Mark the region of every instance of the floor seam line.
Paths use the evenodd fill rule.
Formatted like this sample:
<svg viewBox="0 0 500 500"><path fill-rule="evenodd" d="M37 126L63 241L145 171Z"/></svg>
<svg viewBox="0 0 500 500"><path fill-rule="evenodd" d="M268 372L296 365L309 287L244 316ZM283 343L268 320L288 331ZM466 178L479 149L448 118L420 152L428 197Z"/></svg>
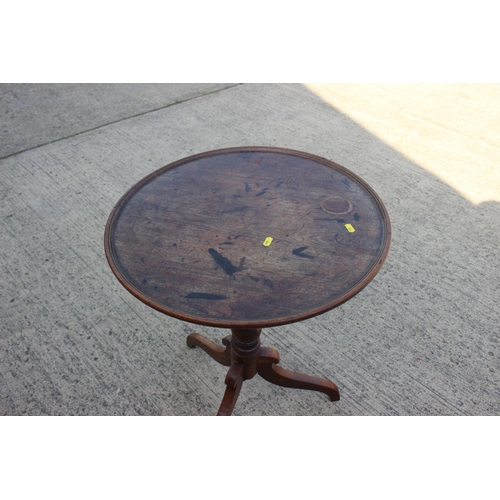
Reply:
<svg viewBox="0 0 500 500"><path fill-rule="evenodd" d="M177 100L166 105L138 113L93 127L77 132L67 136L56 139L34 146L8 154L0 158L1 161L11 157L52 144L78 136L90 132L131 119L135 118L159 111L200 98L216 93L231 89L244 84L238 83L223 88L214 90L181 100Z"/></svg>

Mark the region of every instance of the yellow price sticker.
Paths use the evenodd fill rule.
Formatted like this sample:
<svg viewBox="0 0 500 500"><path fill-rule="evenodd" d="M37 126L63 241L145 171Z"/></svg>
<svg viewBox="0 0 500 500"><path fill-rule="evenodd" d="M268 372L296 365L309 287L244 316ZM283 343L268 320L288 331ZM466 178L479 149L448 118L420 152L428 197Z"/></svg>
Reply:
<svg viewBox="0 0 500 500"><path fill-rule="evenodd" d="M264 246L268 247L272 243L273 239L272 237L266 237L266 238L263 243Z"/></svg>
<svg viewBox="0 0 500 500"><path fill-rule="evenodd" d="M355 232L355 231L354 227L350 224L345 224L346 229L350 232Z"/></svg>

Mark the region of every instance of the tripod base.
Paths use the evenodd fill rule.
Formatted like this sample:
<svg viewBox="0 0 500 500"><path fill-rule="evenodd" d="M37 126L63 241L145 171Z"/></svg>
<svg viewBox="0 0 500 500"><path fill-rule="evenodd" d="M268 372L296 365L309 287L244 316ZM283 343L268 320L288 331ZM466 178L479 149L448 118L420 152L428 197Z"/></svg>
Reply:
<svg viewBox="0 0 500 500"><path fill-rule="evenodd" d="M219 363L230 367L225 379L226 389L217 416L228 416L232 413L244 380L252 378L257 374L269 382L280 386L318 391L326 394L333 401L338 401L340 397L338 388L332 381L290 371L278 366L279 360L279 354L274 348L260 347L260 337L261 329L232 329L232 335L224 338L222 342L225 347L220 346L197 333L190 334L187 338L187 345L192 348L198 346Z"/></svg>

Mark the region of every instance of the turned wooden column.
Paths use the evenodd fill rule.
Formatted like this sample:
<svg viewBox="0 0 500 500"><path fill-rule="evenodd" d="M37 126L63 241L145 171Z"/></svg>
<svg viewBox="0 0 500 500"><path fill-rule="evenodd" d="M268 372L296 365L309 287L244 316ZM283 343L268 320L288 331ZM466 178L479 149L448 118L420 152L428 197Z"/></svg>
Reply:
<svg viewBox="0 0 500 500"><path fill-rule="evenodd" d="M260 340L261 328L253 328L251 329L232 329L231 346L231 360L232 364L237 363L244 365L243 376L243 380L247 380L255 376L257 372L257 363L260 351Z"/></svg>
<svg viewBox="0 0 500 500"><path fill-rule="evenodd" d="M219 416L227 416L231 415L240 391L243 381L252 378L256 375L258 367L258 361L260 353L260 339L261 329L257 328L245 329L233 328L231 337L226 340L226 345L229 341L230 346L231 364L225 380L226 388L225 393L217 414Z"/></svg>

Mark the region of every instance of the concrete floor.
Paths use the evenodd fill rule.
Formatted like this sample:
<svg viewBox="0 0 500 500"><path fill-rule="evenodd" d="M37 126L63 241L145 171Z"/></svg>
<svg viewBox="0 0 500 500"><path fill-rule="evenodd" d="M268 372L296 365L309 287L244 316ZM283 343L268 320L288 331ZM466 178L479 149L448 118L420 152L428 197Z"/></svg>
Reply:
<svg viewBox="0 0 500 500"><path fill-rule="evenodd" d="M103 249L103 231L109 213L120 196L140 178L168 163L194 153L226 147L250 145L278 146L310 152L338 162L366 180L384 200L392 220L393 240L387 262L371 284L346 304L311 320L263 331L263 344L279 349L282 367L331 379L340 387L341 401L333 403L321 394L277 387L257 377L244 383L234 415L500 415L500 246L500 192L499 183L500 85L363 85L230 84L36 84L0 84L0 216L1 315L0 354L0 415L214 415L223 396L226 369L185 344L185 336L194 329L217 341L228 332L186 324L150 309L124 290L108 268Z"/></svg>

